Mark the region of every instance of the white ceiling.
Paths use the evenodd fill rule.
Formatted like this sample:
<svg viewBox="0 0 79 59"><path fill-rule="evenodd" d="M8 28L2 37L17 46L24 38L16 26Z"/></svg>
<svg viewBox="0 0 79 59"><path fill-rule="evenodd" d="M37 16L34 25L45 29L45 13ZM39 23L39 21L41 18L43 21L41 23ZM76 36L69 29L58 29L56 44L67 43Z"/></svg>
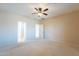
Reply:
<svg viewBox="0 0 79 59"><path fill-rule="evenodd" d="M34 13L34 8L37 7L47 8L50 10L47 11L48 15L49 16L41 16L45 18L50 17L56 16L66 13L74 11L79 10L79 3L46 3L48 4L44 3L3 3L5 4L0 4L0 11L5 11L13 13L27 17L34 19L40 19L40 18L36 16L38 15L32 15L33 11Z"/></svg>

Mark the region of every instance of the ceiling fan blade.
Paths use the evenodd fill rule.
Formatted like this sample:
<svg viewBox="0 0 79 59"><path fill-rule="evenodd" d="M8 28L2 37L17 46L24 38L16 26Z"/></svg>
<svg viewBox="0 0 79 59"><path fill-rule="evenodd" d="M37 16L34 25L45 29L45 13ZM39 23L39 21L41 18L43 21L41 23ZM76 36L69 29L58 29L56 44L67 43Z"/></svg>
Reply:
<svg viewBox="0 0 79 59"><path fill-rule="evenodd" d="M47 16L49 14L46 13L42 13Z"/></svg>
<svg viewBox="0 0 79 59"><path fill-rule="evenodd" d="M42 11L42 8L39 8L39 11Z"/></svg>
<svg viewBox="0 0 79 59"><path fill-rule="evenodd" d="M47 11L48 9L47 7L46 10L45 8L43 12Z"/></svg>
<svg viewBox="0 0 79 59"><path fill-rule="evenodd" d="M34 14L38 14L36 13L31 13Z"/></svg>
<svg viewBox="0 0 79 59"><path fill-rule="evenodd" d="M39 11L37 10L39 9L35 8L36 11Z"/></svg>

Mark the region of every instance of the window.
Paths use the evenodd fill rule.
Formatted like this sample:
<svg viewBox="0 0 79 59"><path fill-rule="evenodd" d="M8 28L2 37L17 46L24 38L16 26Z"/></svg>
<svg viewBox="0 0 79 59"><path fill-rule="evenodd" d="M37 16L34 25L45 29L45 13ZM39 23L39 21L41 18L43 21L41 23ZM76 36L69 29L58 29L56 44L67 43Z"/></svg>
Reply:
<svg viewBox="0 0 79 59"><path fill-rule="evenodd" d="M35 29L36 33L35 34L36 38L42 38L43 40L43 33L44 35L43 30L43 24L36 24L35 27L36 31Z"/></svg>
<svg viewBox="0 0 79 59"><path fill-rule="evenodd" d="M35 32L36 36L35 34L36 38L39 38L39 26L40 28L39 24L36 24L35 27L36 31L35 29L36 33Z"/></svg>

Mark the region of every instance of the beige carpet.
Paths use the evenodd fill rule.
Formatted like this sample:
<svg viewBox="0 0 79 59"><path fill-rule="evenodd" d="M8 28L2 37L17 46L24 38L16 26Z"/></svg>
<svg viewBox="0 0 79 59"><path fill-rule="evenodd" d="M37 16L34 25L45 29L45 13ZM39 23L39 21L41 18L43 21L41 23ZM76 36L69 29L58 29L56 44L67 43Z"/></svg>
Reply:
<svg viewBox="0 0 79 59"><path fill-rule="evenodd" d="M10 55L11 56L79 56L79 50L77 48L73 48L68 45L68 44L56 42L48 41L35 41L31 42L26 42L26 44L21 44L12 48L2 50L0 53L0 55L5 55L6 56Z"/></svg>

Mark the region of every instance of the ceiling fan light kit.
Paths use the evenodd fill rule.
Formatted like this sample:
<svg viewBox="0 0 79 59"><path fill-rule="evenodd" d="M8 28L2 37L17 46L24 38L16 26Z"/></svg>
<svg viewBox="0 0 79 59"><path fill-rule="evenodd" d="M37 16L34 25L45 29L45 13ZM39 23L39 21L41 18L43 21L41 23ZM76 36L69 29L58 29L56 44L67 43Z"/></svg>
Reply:
<svg viewBox="0 0 79 59"><path fill-rule="evenodd" d="M33 8L37 11L31 14L36 14L40 17L44 15L47 16L48 14L44 12L48 11L48 8L47 8L43 10L42 8Z"/></svg>

